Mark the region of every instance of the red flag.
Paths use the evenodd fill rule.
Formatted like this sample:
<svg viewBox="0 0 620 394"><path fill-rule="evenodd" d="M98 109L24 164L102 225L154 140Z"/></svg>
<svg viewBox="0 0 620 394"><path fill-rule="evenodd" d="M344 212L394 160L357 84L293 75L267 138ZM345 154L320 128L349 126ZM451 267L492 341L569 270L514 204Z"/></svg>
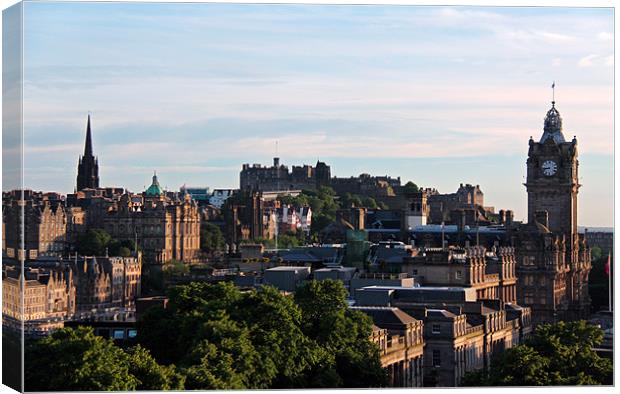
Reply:
<svg viewBox="0 0 620 394"><path fill-rule="evenodd" d="M608 254L608 259L605 265L604 270L605 273L608 277L610 274L610 254Z"/></svg>

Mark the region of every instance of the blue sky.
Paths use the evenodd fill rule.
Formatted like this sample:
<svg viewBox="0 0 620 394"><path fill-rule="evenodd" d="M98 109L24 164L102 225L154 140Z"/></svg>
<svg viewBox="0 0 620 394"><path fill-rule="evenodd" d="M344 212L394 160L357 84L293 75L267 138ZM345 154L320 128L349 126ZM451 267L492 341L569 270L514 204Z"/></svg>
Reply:
<svg viewBox="0 0 620 394"><path fill-rule="evenodd" d="M576 135L579 141L581 187L579 212L581 225L611 226L613 222L613 17L612 9L364 6L189 4L33 3L25 4L24 58L25 180L27 188L72 192L78 156L83 149L86 116L91 110L94 150L99 157L101 184L141 191L156 168L162 184L176 191L182 184L237 188L241 163L271 163L277 139L283 164L314 164L318 157L331 165L333 175L387 174L453 193L460 183L479 184L485 193L485 202L498 208L514 209L518 219L526 216L525 165L529 135L539 138L551 98L551 81L556 80L556 104L563 117L566 139Z"/></svg>

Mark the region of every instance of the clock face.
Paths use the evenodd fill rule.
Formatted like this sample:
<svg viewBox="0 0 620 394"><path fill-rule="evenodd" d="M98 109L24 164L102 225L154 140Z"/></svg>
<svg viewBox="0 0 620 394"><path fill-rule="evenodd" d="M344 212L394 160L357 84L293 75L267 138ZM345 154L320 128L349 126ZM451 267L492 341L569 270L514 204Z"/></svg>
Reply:
<svg viewBox="0 0 620 394"><path fill-rule="evenodd" d="M542 171L545 176L553 176L557 171L557 165L554 161L550 160L545 160L547 161L544 161L541 167Z"/></svg>

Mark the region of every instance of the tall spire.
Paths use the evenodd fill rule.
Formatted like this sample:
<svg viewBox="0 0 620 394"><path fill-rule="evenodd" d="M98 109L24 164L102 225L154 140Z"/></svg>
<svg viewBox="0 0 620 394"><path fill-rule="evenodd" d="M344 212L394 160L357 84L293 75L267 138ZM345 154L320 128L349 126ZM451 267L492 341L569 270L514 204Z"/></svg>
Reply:
<svg viewBox="0 0 620 394"><path fill-rule="evenodd" d="M77 190L78 191L88 188L99 188L98 165L97 159L93 155L92 141L90 121L90 114L89 112L87 123L87 130L84 151L84 155L80 158L78 163Z"/></svg>
<svg viewBox="0 0 620 394"><path fill-rule="evenodd" d="M86 141L85 143L84 156L92 156L93 152L92 145L91 128L90 123L90 114L88 114L87 127Z"/></svg>

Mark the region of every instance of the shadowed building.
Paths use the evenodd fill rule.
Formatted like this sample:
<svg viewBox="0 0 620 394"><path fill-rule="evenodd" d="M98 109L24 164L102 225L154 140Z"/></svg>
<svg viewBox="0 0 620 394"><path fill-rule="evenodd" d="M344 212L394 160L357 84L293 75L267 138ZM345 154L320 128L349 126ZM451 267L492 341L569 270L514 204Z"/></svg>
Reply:
<svg viewBox="0 0 620 394"><path fill-rule="evenodd" d="M37 192L29 190L16 190L9 192L3 193L3 222L6 233L3 247L7 257L22 260L31 260L44 255L52 255L61 256L66 246L67 218L63 202L58 194ZM23 233L23 247L21 237Z"/></svg>
<svg viewBox="0 0 620 394"><path fill-rule="evenodd" d="M423 322L412 317L398 308L392 307L378 307L363 306L350 308L365 313L371 317L374 324L371 340L379 346L382 366L388 371L389 387L422 387L423 379L424 336L423 332L424 326Z"/></svg>

